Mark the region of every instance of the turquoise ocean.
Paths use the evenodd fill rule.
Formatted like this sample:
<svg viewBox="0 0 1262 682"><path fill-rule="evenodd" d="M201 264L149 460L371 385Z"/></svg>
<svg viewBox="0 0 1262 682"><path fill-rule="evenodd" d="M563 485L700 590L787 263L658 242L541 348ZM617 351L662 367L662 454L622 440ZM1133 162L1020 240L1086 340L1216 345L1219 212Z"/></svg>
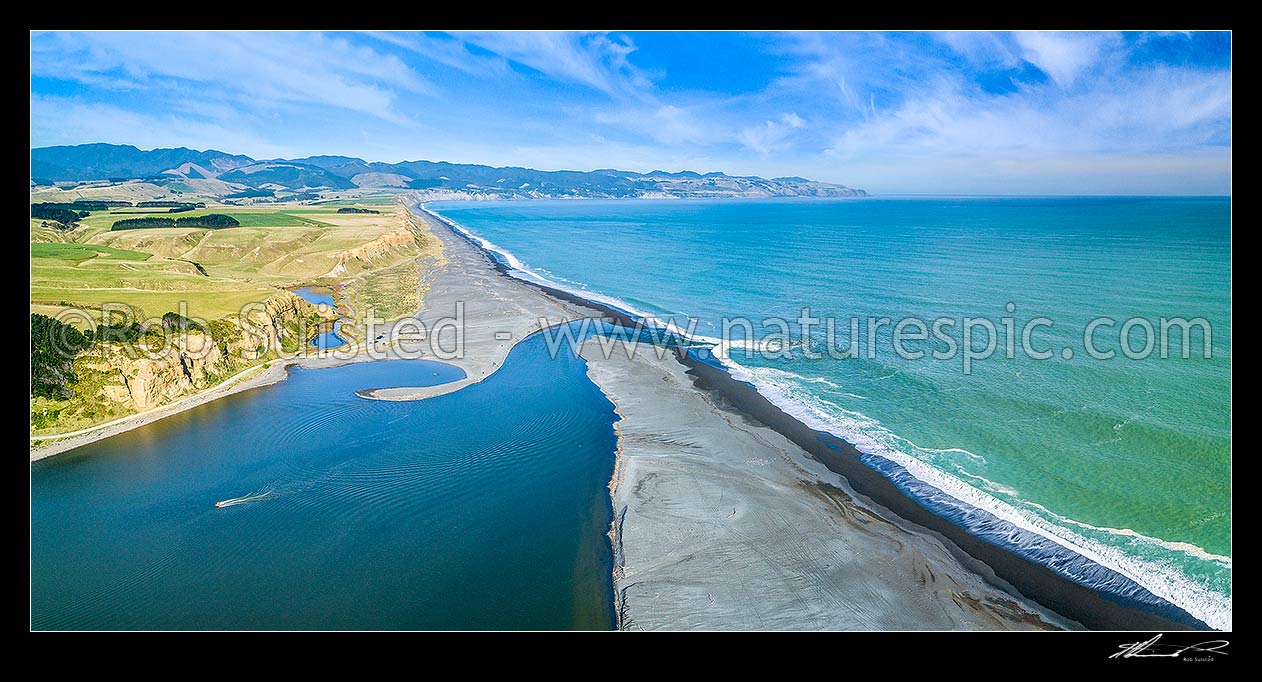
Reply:
<svg viewBox="0 0 1262 682"><path fill-rule="evenodd" d="M921 483L1116 571L1216 628L1231 627L1231 205L1226 198L893 198L843 200L443 202L428 205L499 253L518 273L683 329L694 318L693 338L702 342L721 339L724 319L749 318L757 338L780 327L766 318L785 318L798 340L782 353L747 353L751 342L717 349L729 370L806 424L851 441L863 451L896 463ZM894 351L890 328L902 319L955 320L944 332L960 344L964 317L991 320L996 330L996 353L965 368L961 355L935 360L931 351L947 349L935 336L902 344L925 357L903 357ZM1160 319L1203 319L1209 328L1192 331L1186 358L1180 329L1168 331L1168 357L1160 357ZM848 347L853 319L858 323L859 357L835 358L819 352L828 341ZM832 338L820 322L803 342L798 318L805 306L816 318L835 320ZM1052 322L1031 329L1031 347L1052 357L1033 358L1022 351L1021 329L1036 317ZM1090 357L1082 336L1094 319L1093 347L1113 357ZM868 350L869 318L891 320L875 329L872 354ZM989 334L974 327L973 348L984 349ZM1119 329L1130 319L1129 335L1124 355ZM1153 351L1145 352L1146 324L1152 327Z"/></svg>

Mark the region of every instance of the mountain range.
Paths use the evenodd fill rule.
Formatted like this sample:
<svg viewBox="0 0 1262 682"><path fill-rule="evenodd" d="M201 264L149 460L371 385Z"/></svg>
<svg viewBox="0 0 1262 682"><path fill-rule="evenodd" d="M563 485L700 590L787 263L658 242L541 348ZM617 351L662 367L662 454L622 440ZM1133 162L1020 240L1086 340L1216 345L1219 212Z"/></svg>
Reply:
<svg viewBox="0 0 1262 682"><path fill-rule="evenodd" d="M434 198L557 198L756 197L790 196L838 197L866 196L863 190L797 177L765 178L711 173L653 171L646 173L605 169L590 171L545 171L516 167L500 167L419 160L396 163L373 162L346 156L313 156L304 158L257 160L247 156L212 150L201 151L184 148L141 150L131 145L93 144L36 148L31 150L31 179L33 185L69 184L100 181L142 181L162 185L176 184L193 188L197 192L218 196L281 197L289 193L308 194L319 191L383 188L415 189Z"/></svg>

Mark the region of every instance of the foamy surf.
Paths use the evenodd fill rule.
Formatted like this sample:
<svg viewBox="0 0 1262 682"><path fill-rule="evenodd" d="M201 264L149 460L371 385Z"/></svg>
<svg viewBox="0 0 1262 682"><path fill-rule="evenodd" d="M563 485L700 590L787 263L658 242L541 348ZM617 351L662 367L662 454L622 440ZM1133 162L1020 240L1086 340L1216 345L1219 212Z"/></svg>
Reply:
<svg viewBox="0 0 1262 682"><path fill-rule="evenodd" d="M1134 539L1144 543L1152 544L1173 551L1180 552L1195 558L1218 563L1227 568L1232 568L1232 557L1212 553L1192 543L1186 542L1165 540L1148 536L1131 529L1096 526L1057 514L1044 506L1033 502L1024 502L1031 507L1035 507L1062 522L1093 531Z"/></svg>
<svg viewBox="0 0 1262 682"><path fill-rule="evenodd" d="M730 358L734 349L772 351L779 350L741 341L729 342L688 331L617 298L545 276L509 252L454 221L421 205L421 209L440 219L504 263L511 276L617 309L648 327L660 329L690 343L709 345L709 354L734 378L749 384L773 404L807 426L851 443L867 456L892 464L920 484L913 490L895 480L901 490L924 501L931 498L934 504L982 510L999 520L1060 547L1061 553L1079 558L1075 561L1046 556L1046 547L1023 547L1010 541L1001 542L1017 553L1034 559L1067 578L1101 591L1133 595L1135 585L1178 607L1215 629L1231 629L1231 598L1198 583L1171 564L1138 558L1053 522L1029 509L1020 509L959 478L906 452L918 448L871 418L801 391L798 383L825 383L774 368L749 368ZM1201 558L1224 559L1187 543L1177 543L1115 529L1113 533ZM1107 583L1111 578L1086 569L1075 573L1074 568L1084 558L1133 583L1132 587ZM1063 523L1089 529L1096 528L1047 511L1048 515ZM923 451L945 453L955 452L980 460L982 456L956 448ZM990 482L993 491L1017 491ZM885 467L872 466L892 479ZM895 369L879 380L891 378L899 372ZM1001 533L990 533L995 541ZM830 410L812 402L827 404Z"/></svg>
<svg viewBox="0 0 1262 682"><path fill-rule="evenodd" d="M847 441L866 454L884 458L898 465L914 478L961 503L983 510L1012 525L1052 541L1064 549L1113 570L1161 598L1181 608L1211 627L1222 630L1231 629L1231 599L1195 582L1172 565L1139 559L1005 502L947 472L907 454L899 445L912 449L914 445L897 436L861 413L838 410L832 413L811 405L812 399L761 368L748 368L726 358L719 359L733 376L752 385L772 403L808 426ZM1125 534L1152 544L1185 551L1190 555L1201 557L1209 555L1199 548L1192 550L1131 531ZM1100 587L1059 565L1049 567L1065 576L1093 587Z"/></svg>

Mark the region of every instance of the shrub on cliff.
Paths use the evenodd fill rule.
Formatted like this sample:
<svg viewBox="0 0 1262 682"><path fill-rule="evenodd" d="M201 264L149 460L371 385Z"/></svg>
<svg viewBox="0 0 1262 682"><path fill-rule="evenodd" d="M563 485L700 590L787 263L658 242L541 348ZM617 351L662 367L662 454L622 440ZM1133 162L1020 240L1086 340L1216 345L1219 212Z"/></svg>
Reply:
<svg viewBox="0 0 1262 682"><path fill-rule="evenodd" d="M30 321L31 327L31 395L56 399L66 399L73 395L71 387L77 380L73 367L73 359L80 352L91 345L91 339L75 328L42 314L31 313Z"/></svg>
<svg viewBox="0 0 1262 682"><path fill-rule="evenodd" d="M135 322L120 322L109 324L99 324L94 332L89 332L88 337L99 342L134 343L145 333L145 328Z"/></svg>
<svg viewBox="0 0 1262 682"><path fill-rule="evenodd" d="M168 331L205 331L205 327L198 322L175 312L167 312L162 317L161 323L163 328Z"/></svg>

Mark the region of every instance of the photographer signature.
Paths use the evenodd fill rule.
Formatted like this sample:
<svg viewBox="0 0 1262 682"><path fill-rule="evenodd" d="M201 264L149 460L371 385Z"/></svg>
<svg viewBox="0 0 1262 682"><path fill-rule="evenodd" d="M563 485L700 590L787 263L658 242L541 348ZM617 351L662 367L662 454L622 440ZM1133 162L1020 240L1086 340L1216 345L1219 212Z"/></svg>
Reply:
<svg viewBox="0 0 1262 682"><path fill-rule="evenodd" d="M1119 645L1120 650L1109 656L1110 659L1125 658L1181 658L1186 654L1209 654L1211 658L1216 654L1228 655L1223 649L1230 643L1226 640L1211 640L1192 645L1174 645L1158 643L1162 636L1158 634L1146 641Z"/></svg>

